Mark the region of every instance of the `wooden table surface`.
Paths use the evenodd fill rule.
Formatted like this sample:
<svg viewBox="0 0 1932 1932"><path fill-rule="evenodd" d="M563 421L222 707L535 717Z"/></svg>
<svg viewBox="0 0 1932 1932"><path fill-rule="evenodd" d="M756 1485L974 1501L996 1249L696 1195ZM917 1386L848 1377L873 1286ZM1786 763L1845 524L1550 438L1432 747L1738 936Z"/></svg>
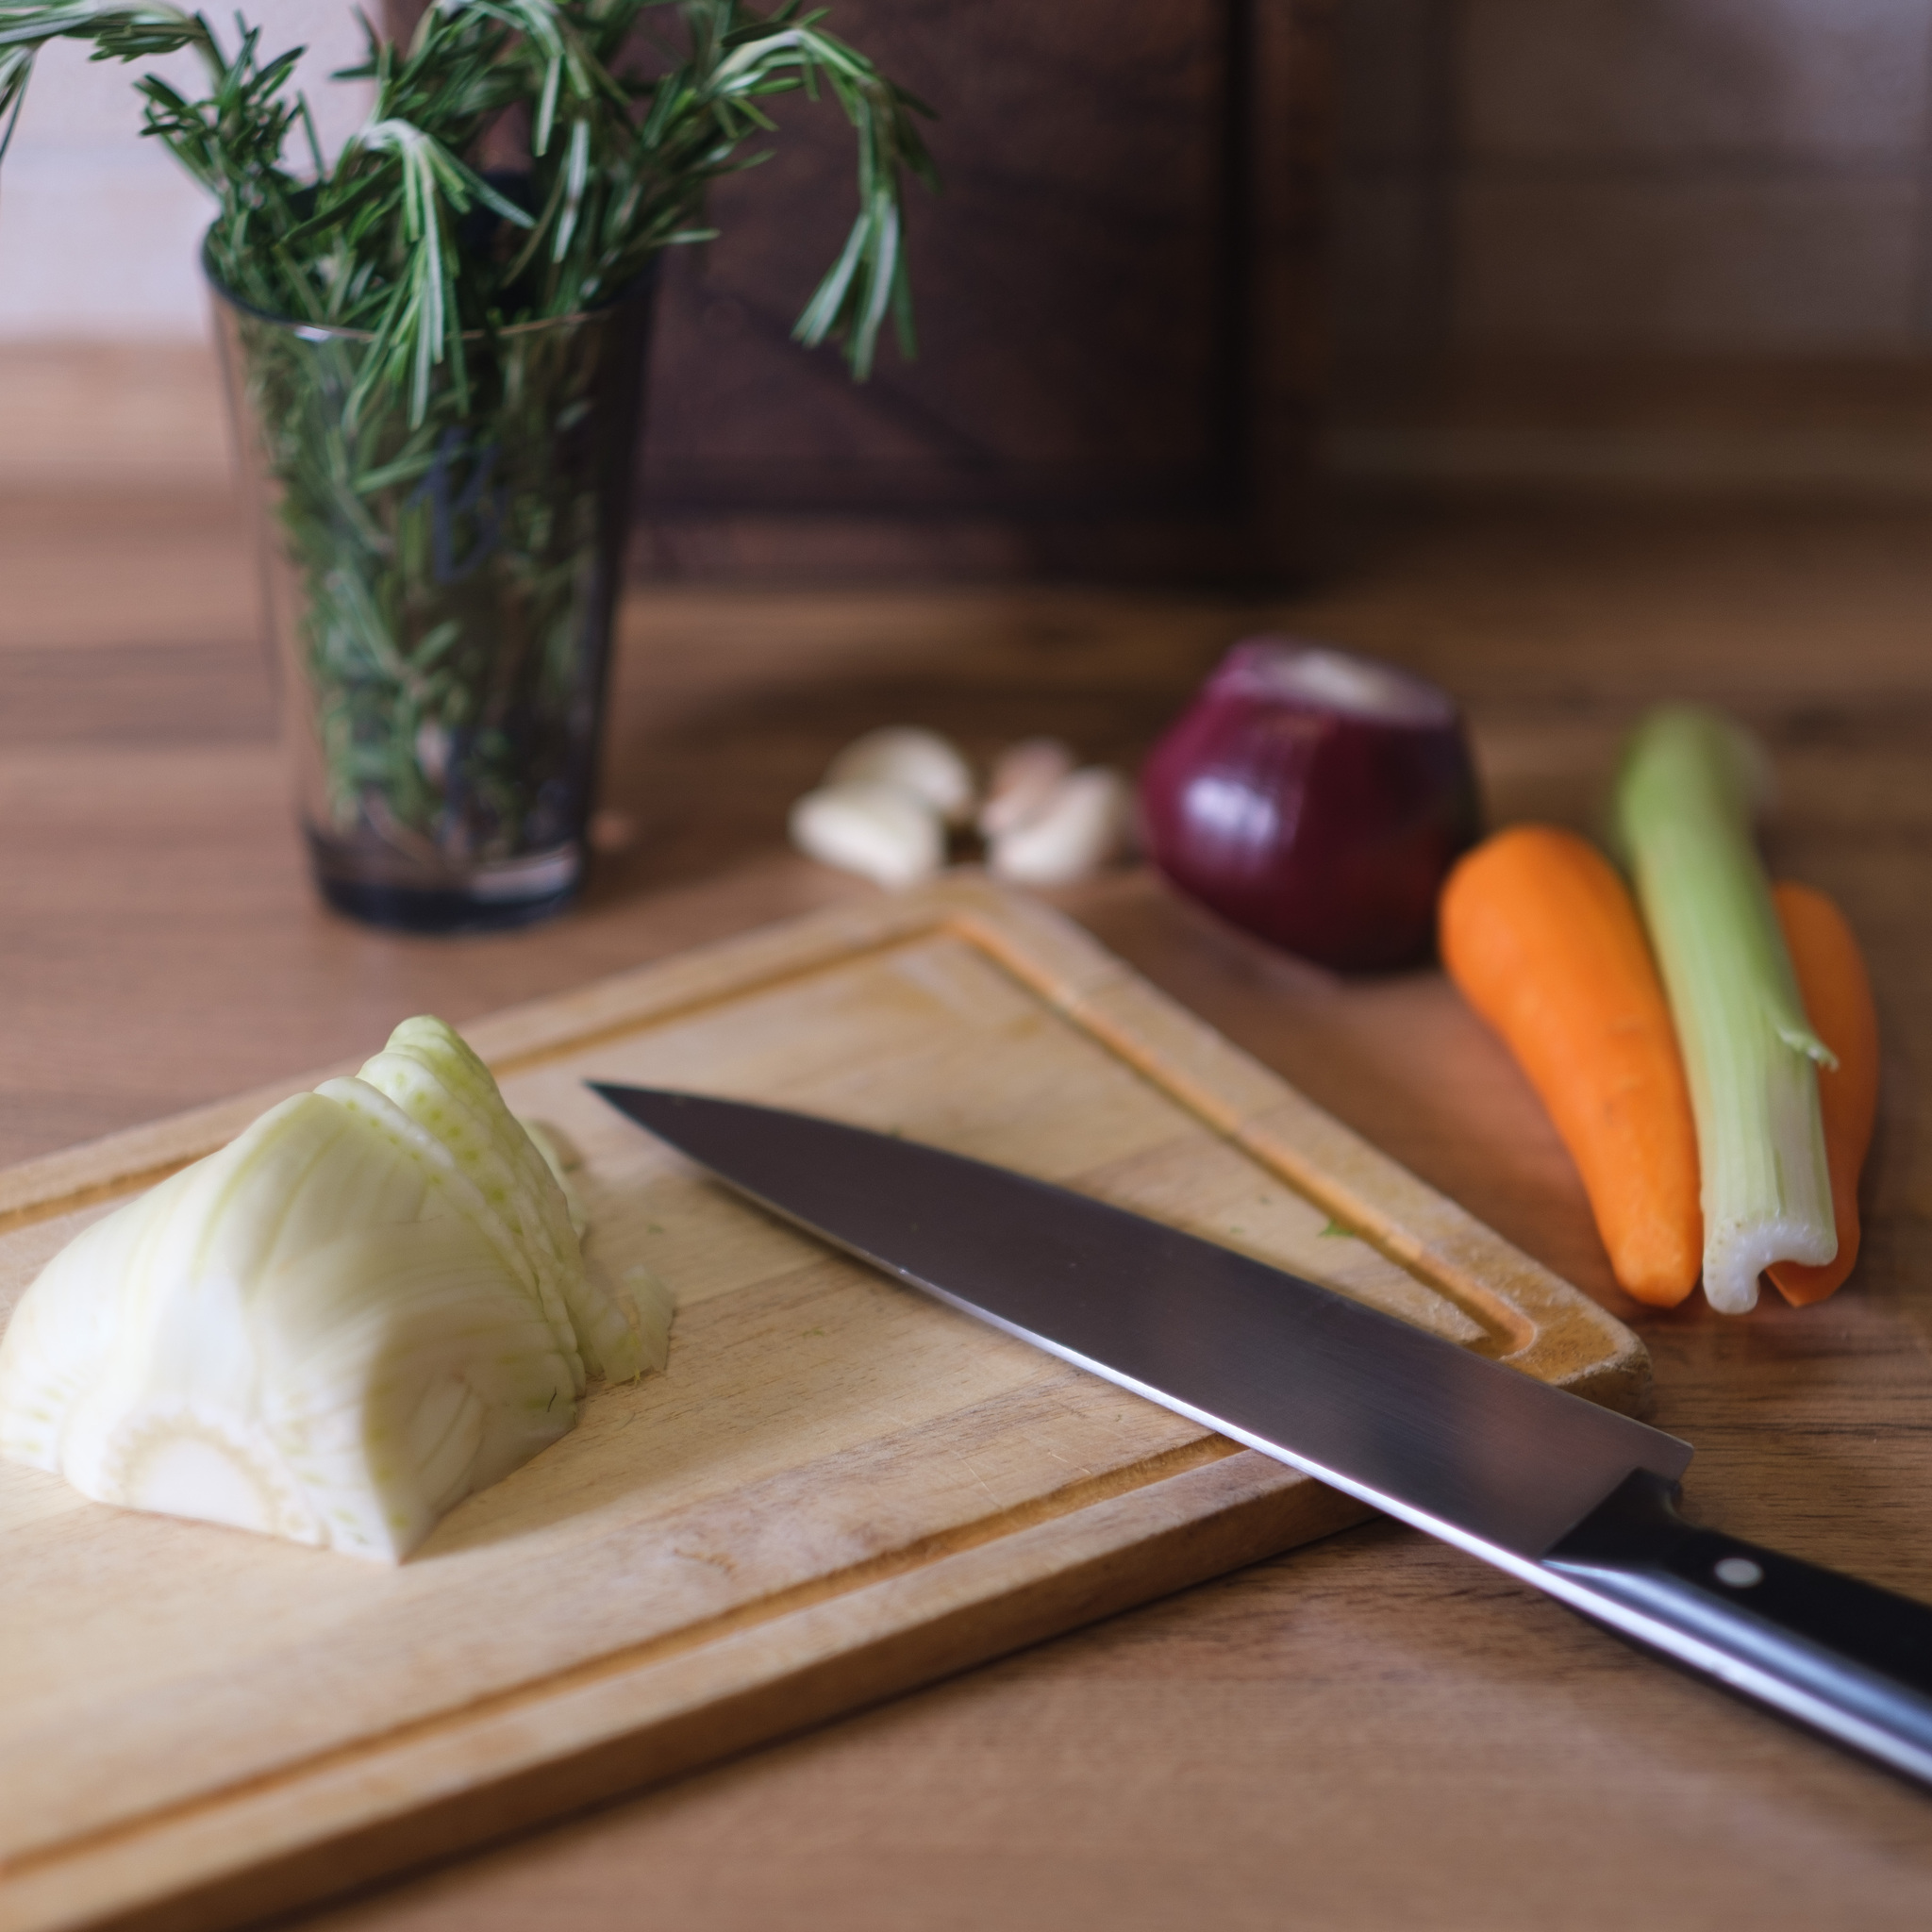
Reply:
<svg viewBox="0 0 1932 1932"><path fill-rule="evenodd" d="M609 852L583 909L544 931L459 943L381 937L323 914L301 874L254 631L252 574L228 504L194 478L31 490L0 463L0 1153L10 1161L371 1047L408 1010L465 1017L867 889L785 854L782 809L849 735L902 718L947 727L975 751L1054 729L1092 756L1132 760L1227 641L1262 622L1316 632L1417 665L1465 697L1496 814L1590 822L1619 730L1651 699L1689 694L1734 705L1771 738L1785 791L1775 863L1838 894L1869 946L1886 1039L1885 1091L1864 1260L1839 1299L1809 1311L1637 1311L1612 1287L1569 1167L1514 1068L1432 973L1347 984L1224 932L1132 874L1065 898L1102 939L1307 1091L1638 1326L1656 1357L1657 1420L1698 1444L1689 1506L1730 1528L1932 1600L1932 532L1922 510L1472 508L1381 529L1317 591L1268 603L1058 591L641 590L627 604L609 756ZM1403 1528L1372 1524L615 1807L310 1914L328 1932L829 1928L1479 1927L1924 1927L1932 1909L1932 1797L1631 1650L1511 1581Z"/></svg>

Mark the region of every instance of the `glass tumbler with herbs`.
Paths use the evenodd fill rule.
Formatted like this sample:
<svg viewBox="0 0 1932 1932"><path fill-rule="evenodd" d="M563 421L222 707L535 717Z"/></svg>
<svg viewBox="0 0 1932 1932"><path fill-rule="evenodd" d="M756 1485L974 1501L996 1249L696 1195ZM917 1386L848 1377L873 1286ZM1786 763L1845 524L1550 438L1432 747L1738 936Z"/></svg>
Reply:
<svg viewBox="0 0 1932 1932"><path fill-rule="evenodd" d="M655 270L663 249L706 238L706 193L714 179L761 158L772 97L803 89L835 97L856 136L859 208L845 244L796 325L802 343L840 339L855 375L867 374L888 318L911 349L901 192L908 175L932 179L912 97L793 3L763 15L735 0L436 0L403 45L369 32L366 58L335 78L373 88L369 118L330 159L292 78L301 47L264 58L258 26L219 34L205 16L170 5L0 0L0 156L5 156L38 49L57 38L91 42L95 59L136 60L192 49L208 78L196 99L152 73L136 81L146 124L218 204L202 253L258 516L301 813L321 891L337 908L379 924L448 932L520 924L561 909L580 888L635 458Z"/></svg>

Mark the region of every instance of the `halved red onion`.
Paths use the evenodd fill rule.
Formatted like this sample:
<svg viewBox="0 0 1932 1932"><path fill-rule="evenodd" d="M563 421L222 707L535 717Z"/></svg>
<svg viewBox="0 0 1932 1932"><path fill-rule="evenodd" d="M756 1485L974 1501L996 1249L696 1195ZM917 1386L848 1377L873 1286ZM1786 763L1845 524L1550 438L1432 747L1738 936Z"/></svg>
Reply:
<svg viewBox="0 0 1932 1932"><path fill-rule="evenodd" d="M1419 962L1433 944L1436 896L1449 866L1480 834L1480 808L1472 759L1457 706L1439 687L1395 667L1314 641L1263 636L1238 643L1151 754L1141 774L1140 798L1148 849L1158 867L1179 888L1247 930L1321 963L1341 969L1385 969Z"/></svg>

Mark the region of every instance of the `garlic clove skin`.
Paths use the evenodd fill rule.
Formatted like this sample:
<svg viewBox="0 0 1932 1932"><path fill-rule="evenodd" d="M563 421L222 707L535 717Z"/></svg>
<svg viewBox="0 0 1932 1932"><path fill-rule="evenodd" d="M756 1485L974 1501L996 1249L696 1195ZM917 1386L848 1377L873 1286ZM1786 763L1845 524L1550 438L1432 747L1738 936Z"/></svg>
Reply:
<svg viewBox="0 0 1932 1932"><path fill-rule="evenodd" d="M824 783L828 787L853 783L891 784L923 801L949 826L963 826L971 822L977 790L970 766L956 746L938 733L916 726L888 726L870 732L844 748L828 767Z"/></svg>
<svg viewBox="0 0 1932 1932"><path fill-rule="evenodd" d="M1133 800L1125 776L1109 767L1088 767L1072 773L1054 788L1032 816L991 841L989 867L997 877L1026 885L1061 885L1080 880L1130 851L1133 841Z"/></svg>
<svg viewBox="0 0 1932 1932"><path fill-rule="evenodd" d="M1075 769L1074 754L1064 741L1048 736L1022 741L1002 752L992 767L986 798L977 816L977 830L989 841L1002 837L1040 811L1053 792Z"/></svg>
<svg viewBox="0 0 1932 1932"><path fill-rule="evenodd" d="M944 831L939 816L925 801L893 783L850 781L821 788L795 802L788 822L791 841L802 852L824 864L863 876L889 890L912 885L938 873L945 855Z"/></svg>

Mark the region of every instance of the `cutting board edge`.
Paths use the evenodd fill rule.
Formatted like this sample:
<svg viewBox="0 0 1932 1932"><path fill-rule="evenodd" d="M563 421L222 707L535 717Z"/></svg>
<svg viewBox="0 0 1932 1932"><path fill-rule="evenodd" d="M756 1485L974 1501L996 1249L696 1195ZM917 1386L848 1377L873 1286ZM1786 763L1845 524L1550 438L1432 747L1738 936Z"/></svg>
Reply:
<svg viewBox="0 0 1932 1932"><path fill-rule="evenodd" d="M634 1030L941 929L956 931L1190 1111L1465 1311L1502 1344L1491 1351L1519 1369L1612 1407L1641 1414L1651 1403L1651 1363L1641 1341L1606 1309L1441 1195L1129 968L1063 915L1001 889L974 868L960 868L931 885L779 923L466 1023L465 1036L501 1078ZM269 1107L355 1067L345 1062L0 1171L0 1234L150 1185L225 1143Z"/></svg>
<svg viewBox="0 0 1932 1932"><path fill-rule="evenodd" d="M937 924L928 893L907 893L807 914L609 975L563 993L545 995L462 1024L463 1036L500 1076L570 1050L606 1028L626 1030L861 953L889 946ZM143 1123L0 1170L0 1234L145 1188L225 1144L268 1108L295 1093L358 1071L360 1059L347 1059L255 1087L238 1095Z"/></svg>
<svg viewBox="0 0 1932 1932"><path fill-rule="evenodd" d="M1369 1507L1254 1451L1241 1450L1074 1512L941 1557L920 1568L609 1677L562 1706L458 1713L401 1748L375 1739L356 1761L220 1793L0 1871L0 1932L211 1932L325 1898L718 1762L1367 1520Z"/></svg>
<svg viewBox="0 0 1932 1932"><path fill-rule="evenodd" d="M964 873L950 887L956 924L1078 1025L1174 1099L1509 1344L1494 1352L1513 1367L1613 1408L1641 1414L1652 1401L1652 1363L1641 1339L1607 1310L1388 1156L1174 999L1149 984L1072 922L1041 906L1007 895L975 874ZM1036 962L1043 957L1056 961L1057 983L1042 982Z"/></svg>
<svg viewBox="0 0 1932 1932"><path fill-rule="evenodd" d="M1060 914L964 874L922 890L810 915L466 1024L480 1051L507 1076L595 1043L931 935L951 934L982 954L1185 1111L1381 1245L1394 1259L1525 1345L1494 1350L1515 1364L1619 1407L1639 1407L1648 1384L1648 1355L1620 1323L1367 1143L1131 970ZM1211 1529L1228 1510L1207 1510L1202 1527L1144 1518L1153 1486L1102 1507L1125 1510L1110 1553L1121 1573L1100 1587L1106 1554L1081 1562L1067 1539L1103 1519L1081 1509L991 1540L910 1577L961 1576L977 1562L990 1578L966 1606L991 1635L961 1629L921 1651L917 1633L941 1617L872 1626L859 1642L732 1692L742 1726L718 1744L701 1707L689 1716L692 1740L646 1761L645 1740L670 1734L658 1724L572 1748L589 1765L601 1750L620 1766L604 1784L587 1769L582 1796L485 1800L478 1793L550 1776L521 1769L448 1796L447 1850L754 1744L1269 1553L1362 1513L1329 1491L1302 1500L1261 1539ZM0 1891L0 1932L111 1924L208 1925L216 1892L248 1900L240 1917L270 1909L258 1834L210 1794L154 1816L154 1826L109 1827L69 1856L52 1847ZM93 1142L0 1174L0 1226L16 1225L125 1192L213 1149L274 1101L314 1082L311 1075ZM289 1885L281 1904L313 1896L319 1877L336 1888L439 1853L441 1841L419 1850L417 1789L401 1756L368 1757L390 1806L337 1831L292 1830L272 1863ZM175 1880L161 1883L163 1824L209 1806L217 1849L198 1856L199 1829L174 1832ZM871 1588L828 1600L801 1617L886 1602ZM1190 1570L1173 1550L1201 1548L1202 1541L1233 1553ZM345 1832L366 1849L366 1864L343 1879ZM1164 1537L1172 1546L1135 1576L1135 1551ZM1314 1487L1271 1463L1264 1490ZM127 1865L138 1840L148 1848L146 1883ZM777 1634L808 1627L783 1615L765 1627ZM300 1762L279 1777L288 1790L304 1779ZM691 1657L721 1657L724 1646L699 1644ZM904 1577L875 1590L918 1592ZM1030 1549L1036 1572L1012 1570Z"/></svg>

